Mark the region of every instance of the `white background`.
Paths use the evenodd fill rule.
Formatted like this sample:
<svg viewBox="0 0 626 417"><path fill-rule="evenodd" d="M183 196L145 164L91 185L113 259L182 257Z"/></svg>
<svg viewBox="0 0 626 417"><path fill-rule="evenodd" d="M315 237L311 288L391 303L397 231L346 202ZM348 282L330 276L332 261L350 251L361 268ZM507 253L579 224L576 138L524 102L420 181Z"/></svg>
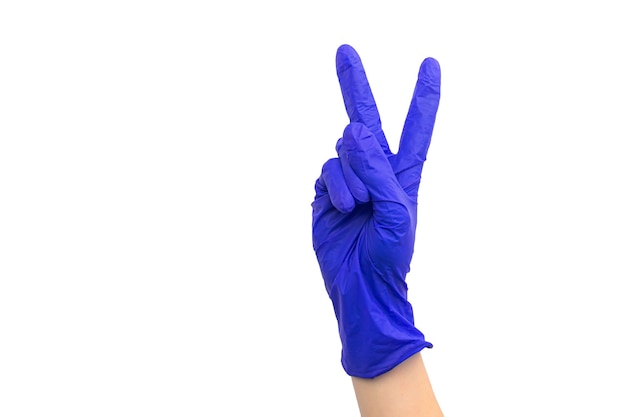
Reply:
<svg viewBox="0 0 626 417"><path fill-rule="evenodd" d="M416 248L408 283L418 325L435 347L423 356L445 416L625 416L624 281L626 277L624 126L625 95L624 24L616 2L368 1L289 2L115 1L5 1L0 7L0 416L359 416L350 381L341 368L337 328L310 242L312 186L347 121L334 68L335 50L345 42L356 48L364 62L392 150L397 142L421 61L432 55L442 67L442 99L434 135L422 180Z"/></svg>

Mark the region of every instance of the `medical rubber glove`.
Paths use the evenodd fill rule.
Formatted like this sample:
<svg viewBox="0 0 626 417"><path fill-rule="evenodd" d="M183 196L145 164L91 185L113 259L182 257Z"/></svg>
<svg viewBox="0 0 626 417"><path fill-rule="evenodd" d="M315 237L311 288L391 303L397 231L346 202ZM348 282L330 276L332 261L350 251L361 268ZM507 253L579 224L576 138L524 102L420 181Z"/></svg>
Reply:
<svg viewBox="0 0 626 417"><path fill-rule="evenodd" d="M315 184L315 196L312 206L313 245L329 297L333 304L342 346L341 363L348 374L355 377L372 378L388 371L409 357L432 345L415 326L412 306L408 300L406 279L414 249L417 214L417 198L422 169L430 143L439 102L440 90L440 67L435 59L427 58L421 64L416 85L402 132L397 153L392 153L383 132L379 114L360 57L350 45L341 45L336 54L337 73L345 105L350 121L336 145L338 157L330 159L323 165L321 175Z"/></svg>

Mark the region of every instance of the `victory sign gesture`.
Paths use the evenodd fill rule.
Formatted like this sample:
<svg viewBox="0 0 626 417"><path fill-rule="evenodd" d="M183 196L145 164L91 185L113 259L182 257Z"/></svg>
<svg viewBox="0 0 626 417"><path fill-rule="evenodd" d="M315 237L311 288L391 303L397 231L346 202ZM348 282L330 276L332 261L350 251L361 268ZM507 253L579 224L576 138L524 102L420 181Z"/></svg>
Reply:
<svg viewBox="0 0 626 417"><path fill-rule="evenodd" d="M342 364L348 375L370 379L388 371L423 348L432 346L415 326L412 307L407 298L406 276L409 270L414 248L417 210L417 196L423 167L432 136L440 95L440 67L435 59L427 58L421 64L416 85L402 132L397 153L392 153L383 132L379 113L359 55L350 45L343 45L337 50L336 67L344 102L350 121L336 145L338 157L330 159L323 165L321 175L315 184L315 197L313 203L313 244L327 291L332 301L339 328L342 345Z"/></svg>

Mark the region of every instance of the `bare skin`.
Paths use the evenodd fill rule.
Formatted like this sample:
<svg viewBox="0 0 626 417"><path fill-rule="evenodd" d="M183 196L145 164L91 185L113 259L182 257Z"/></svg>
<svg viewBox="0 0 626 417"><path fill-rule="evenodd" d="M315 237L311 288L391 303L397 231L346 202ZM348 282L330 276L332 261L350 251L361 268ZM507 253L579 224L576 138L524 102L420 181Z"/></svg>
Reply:
<svg viewBox="0 0 626 417"><path fill-rule="evenodd" d="M375 378L368 379L353 377L352 379L355 392L360 411L362 417L444 417L432 388L421 354L417 353L394 368L390 371Z"/></svg>

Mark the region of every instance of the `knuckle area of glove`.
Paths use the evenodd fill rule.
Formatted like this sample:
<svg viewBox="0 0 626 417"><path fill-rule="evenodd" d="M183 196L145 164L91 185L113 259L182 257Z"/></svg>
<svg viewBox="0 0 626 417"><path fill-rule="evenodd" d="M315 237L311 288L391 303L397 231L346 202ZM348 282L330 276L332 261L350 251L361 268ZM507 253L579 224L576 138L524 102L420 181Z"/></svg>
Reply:
<svg viewBox="0 0 626 417"><path fill-rule="evenodd" d="M327 192L327 188L325 184L320 180L322 179L317 179L315 182L314 189L317 197L318 196L328 193Z"/></svg>

